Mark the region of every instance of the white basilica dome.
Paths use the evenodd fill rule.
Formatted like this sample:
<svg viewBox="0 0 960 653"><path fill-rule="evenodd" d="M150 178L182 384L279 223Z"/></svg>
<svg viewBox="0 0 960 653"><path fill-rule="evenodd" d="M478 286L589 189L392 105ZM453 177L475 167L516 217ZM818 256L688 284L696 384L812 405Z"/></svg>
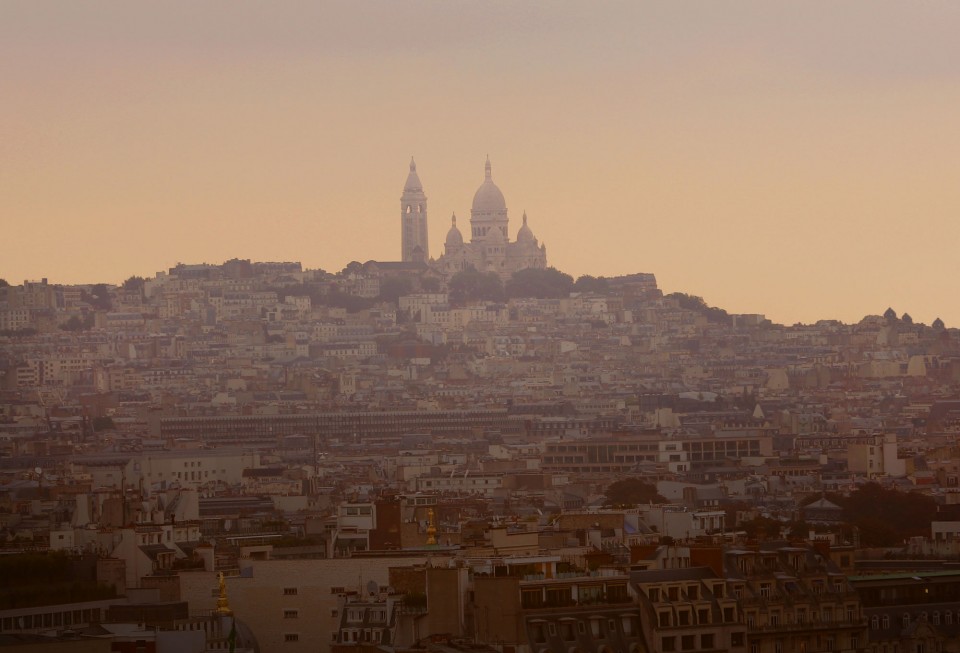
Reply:
<svg viewBox="0 0 960 653"><path fill-rule="evenodd" d="M472 210L472 214L505 213L507 209L504 197L500 190L492 180L491 171L491 166L488 157L485 167L485 180L476 192L473 199Z"/></svg>

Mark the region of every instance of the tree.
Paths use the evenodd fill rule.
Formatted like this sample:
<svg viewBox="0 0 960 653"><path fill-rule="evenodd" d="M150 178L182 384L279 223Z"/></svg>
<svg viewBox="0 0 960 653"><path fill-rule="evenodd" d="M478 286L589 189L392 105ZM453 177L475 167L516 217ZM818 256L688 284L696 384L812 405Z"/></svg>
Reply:
<svg viewBox="0 0 960 653"><path fill-rule="evenodd" d="M334 288L326 294L321 296L316 304L346 309L347 313L354 313L371 308L375 302L372 299L355 295L344 293L338 289ZM311 295L311 302L315 301Z"/></svg>
<svg viewBox="0 0 960 653"><path fill-rule="evenodd" d="M935 501L931 497L915 492L901 492L884 488L876 483L869 483L854 492L840 503L844 510L844 519L860 530L861 543L866 546L890 546L899 544L909 537L927 534L931 523L936 514L937 508Z"/></svg>
<svg viewBox="0 0 960 653"><path fill-rule="evenodd" d="M428 293L435 293L440 292L441 287L441 283L439 279L431 276L421 278L420 283L421 291Z"/></svg>
<svg viewBox="0 0 960 653"><path fill-rule="evenodd" d="M69 318L60 328L65 331L69 331L74 332L84 330L87 328L83 319L75 315Z"/></svg>
<svg viewBox="0 0 960 653"><path fill-rule="evenodd" d="M709 322L721 324L731 324L732 321L729 315L725 310L707 305L703 298L683 293L672 293L664 298L676 300L681 308L697 312L705 316Z"/></svg>
<svg viewBox="0 0 960 653"><path fill-rule="evenodd" d="M573 277L552 267L547 269L531 268L520 270L513 274L506 284L505 290L508 297L558 298L567 297L573 288Z"/></svg>
<svg viewBox="0 0 960 653"><path fill-rule="evenodd" d="M0 278L0 288L7 287L9 287L10 284L4 279L2 278Z"/></svg>
<svg viewBox="0 0 960 653"><path fill-rule="evenodd" d="M605 294L609 289L609 284L606 278L602 277L595 277L588 275L581 275L576 281L573 289L577 292Z"/></svg>
<svg viewBox="0 0 960 653"><path fill-rule="evenodd" d="M142 296L143 296L146 280L144 277L136 276L131 276L123 282L122 287L125 292L137 292Z"/></svg>
<svg viewBox="0 0 960 653"><path fill-rule="evenodd" d="M450 281L448 288L451 303L455 305L462 305L467 302L474 301L500 301L504 299L503 285L496 273L492 272L482 273L473 268L469 268L455 274Z"/></svg>
<svg viewBox="0 0 960 653"><path fill-rule="evenodd" d="M339 274L341 276L345 276L351 274L357 274L363 271L363 264L357 261L350 261Z"/></svg>
<svg viewBox="0 0 960 653"><path fill-rule="evenodd" d="M108 311L112 309L112 302L109 291L108 286L102 283L93 285L89 293L81 292L82 299L91 305L98 309Z"/></svg>
<svg viewBox="0 0 960 653"><path fill-rule="evenodd" d="M884 312L883 316L888 322L897 320L898 318L897 314L891 307L887 307L889 308Z"/></svg>
<svg viewBox="0 0 960 653"><path fill-rule="evenodd" d="M605 493L608 505L633 505L652 502L657 503L667 502L665 498L658 494L656 486L636 477L632 477L613 482L607 489Z"/></svg>
<svg viewBox="0 0 960 653"><path fill-rule="evenodd" d="M939 330L943 330L945 327L945 325L941 318L937 317L933 322L931 326L935 329Z"/></svg>
<svg viewBox="0 0 960 653"><path fill-rule="evenodd" d="M901 320L904 324L911 325L913 324L913 320L911 316L907 313L906 312L901 316Z"/></svg>
<svg viewBox="0 0 960 653"><path fill-rule="evenodd" d="M410 279L403 277L389 277L381 281L380 288L379 301L391 303L398 306L398 301L401 296L409 295L412 291L413 285Z"/></svg>

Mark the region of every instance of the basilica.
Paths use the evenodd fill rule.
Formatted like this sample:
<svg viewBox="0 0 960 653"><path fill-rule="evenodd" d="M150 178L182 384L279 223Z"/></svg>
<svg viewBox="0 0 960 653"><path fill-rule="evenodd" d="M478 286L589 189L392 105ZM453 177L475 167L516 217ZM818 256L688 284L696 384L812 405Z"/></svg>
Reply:
<svg viewBox="0 0 960 653"><path fill-rule="evenodd" d="M504 280L519 270L530 268L546 268L546 247L538 242L528 224L525 212L515 241L510 241L508 212L503 194L492 179L491 164L488 157L485 166L485 179L474 195L470 219L470 241L465 241L454 214L445 240L443 253L438 259L430 259L427 232L427 201L413 159L401 199L401 227L402 261L407 262L423 262L448 278L457 272L472 267L481 272L494 272Z"/></svg>

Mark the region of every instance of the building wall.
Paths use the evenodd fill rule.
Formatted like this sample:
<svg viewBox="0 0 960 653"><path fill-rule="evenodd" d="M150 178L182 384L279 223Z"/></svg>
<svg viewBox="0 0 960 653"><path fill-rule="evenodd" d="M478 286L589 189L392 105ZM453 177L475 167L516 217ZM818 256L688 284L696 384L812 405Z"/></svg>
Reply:
<svg viewBox="0 0 960 653"><path fill-rule="evenodd" d="M332 559L244 561L244 576L227 577L227 589L230 605L236 616L246 622L255 635L263 651L282 651L286 653L327 653L339 626L340 594L333 590L358 591L372 580L382 588L389 585L389 568L401 565L424 565L429 560L425 557L377 557ZM208 572L189 572L181 575L183 599L190 601L191 611L213 610L217 601L212 593L217 587L216 575ZM432 565L446 565L446 559L435 556L430 559ZM287 636L296 636L292 642Z"/></svg>

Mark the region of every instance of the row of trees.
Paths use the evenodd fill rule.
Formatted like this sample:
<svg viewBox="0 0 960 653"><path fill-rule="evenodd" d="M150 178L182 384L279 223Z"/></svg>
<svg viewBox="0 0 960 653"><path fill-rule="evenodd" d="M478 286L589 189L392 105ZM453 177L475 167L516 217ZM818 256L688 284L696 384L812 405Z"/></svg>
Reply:
<svg viewBox="0 0 960 653"><path fill-rule="evenodd" d="M457 273L452 277L448 288L452 305L460 305L472 301L503 301L514 298L531 298L546 299L567 297L572 292L607 292L609 283L605 278L586 275L579 277L575 282L572 276L551 267L546 269L530 268L516 272L504 284L495 272L481 272L472 268Z"/></svg>

